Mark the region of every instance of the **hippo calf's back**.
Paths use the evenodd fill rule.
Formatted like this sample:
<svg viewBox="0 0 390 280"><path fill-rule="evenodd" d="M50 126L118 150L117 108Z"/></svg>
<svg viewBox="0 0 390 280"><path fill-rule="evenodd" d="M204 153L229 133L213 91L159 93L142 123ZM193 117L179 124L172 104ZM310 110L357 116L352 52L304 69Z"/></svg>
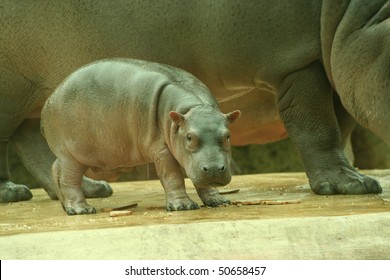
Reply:
<svg viewBox="0 0 390 280"><path fill-rule="evenodd" d="M149 148L157 137L159 132L155 119L150 117L157 114L160 89L172 81L169 76L173 70L151 64L147 64L134 60L110 60L93 63L82 68L70 75L58 88L48 100L46 105L42 112L45 135L51 131L55 131L51 137L61 142L57 144L50 143L52 150L62 149L63 144L79 161L96 168L109 171L130 163L137 165L151 160L150 158L144 159L145 153L136 148L140 147ZM56 122L48 122L51 117L56 118ZM82 155L75 151L83 151ZM161 67L166 73L161 73ZM46 128L52 126L51 130Z"/></svg>

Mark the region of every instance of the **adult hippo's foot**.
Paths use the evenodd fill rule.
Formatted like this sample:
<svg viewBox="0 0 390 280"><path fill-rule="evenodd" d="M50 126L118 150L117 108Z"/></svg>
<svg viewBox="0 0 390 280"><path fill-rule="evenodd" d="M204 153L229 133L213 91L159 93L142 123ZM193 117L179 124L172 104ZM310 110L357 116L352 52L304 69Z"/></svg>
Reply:
<svg viewBox="0 0 390 280"><path fill-rule="evenodd" d="M351 168L344 167L332 168L326 171L324 170L316 172L314 175L309 177L309 182L312 190L317 194L323 195L342 194L356 194L379 193L383 191L378 181L374 179L364 175Z"/></svg>
<svg viewBox="0 0 390 280"><path fill-rule="evenodd" d="M0 203L7 203L12 202L23 201L28 200L32 198L32 194L30 190L24 185L15 184L9 180L10 178L8 162L8 140L3 141L2 142L0 138Z"/></svg>
<svg viewBox="0 0 390 280"><path fill-rule="evenodd" d="M84 176L83 179L81 189L84 194L85 198L97 198L108 197L112 195L113 193L112 187L105 181L99 180L100 181L94 180ZM59 191L57 188L55 183L50 183L50 187L46 187L44 188L45 190L48 194L51 199L55 200L59 199L57 194Z"/></svg>
<svg viewBox="0 0 390 280"><path fill-rule="evenodd" d="M99 181L93 180L84 176L83 178L82 189L83 193L86 198L91 198L108 197L112 195L113 191L111 187L107 182L103 181Z"/></svg>
<svg viewBox="0 0 390 280"><path fill-rule="evenodd" d="M220 206L221 205L231 204L230 200L227 199L218 193L220 192L215 188L206 188L196 187L196 190L198 194L205 206L216 207Z"/></svg>
<svg viewBox="0 0 390 280"><path fill-rule="evenodd" d="M32 198L32 194L30 190L25 186L23 185L15 184L9 181L4 182L0 183L0 203L4 203L22 201L29 200Z"/></svg>

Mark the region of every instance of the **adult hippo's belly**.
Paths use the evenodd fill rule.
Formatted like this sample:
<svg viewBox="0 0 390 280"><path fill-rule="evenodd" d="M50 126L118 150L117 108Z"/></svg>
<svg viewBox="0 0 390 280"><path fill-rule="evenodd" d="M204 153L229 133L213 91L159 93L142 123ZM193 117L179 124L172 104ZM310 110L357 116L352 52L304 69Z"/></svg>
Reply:
<svg viewBox="0 0 390 280"><path fill-rule="evenodd" d="M234 123L230 126L231 136L231 144L234 146L241 146L251 144L264 144L280 140L287 137L287 133L282 120L279 115L276 105L275 95L264 90L254 89L252 91L234 99L220 102L220 107L223 112L230 112L234 108L239 108L243 112L239 122Z"/></svg>
<svg viewBox="0 0 390 280"><path fill-rule="evenodd" d="M99 59L111 57L127 57L164 63L187 70L205 83L224 107L234 102L243 110L242 119L233 130L236 143L261 143L285 137L284 127L301 155L312 190L319 194L359 194L380 192L381 188L376 181L357 172L348 162L343 152L344 143L356 120L369 128L390 142L389 81L390 42L389 21L389 0L342 1L336 0L300 0L214 1L210 0L188 1L91 1L23 1L1 0L0 14L0 202L15 201L32 198L27 187L11 183L7 162L7 144L12 141L25 166L53 198L50 166L54 159L39 131L39 119L35 118L49 95L67 75L83 65ZM111 191L103 188L101 184L84 179L84 191L91 196L110 195ZM270 94L259 96L263 90L274 95L274 104ZM252 106L252 99L261 105ZM240 106L243 101L251 104ZM257 108L258 114L250 109Z"/></svg>

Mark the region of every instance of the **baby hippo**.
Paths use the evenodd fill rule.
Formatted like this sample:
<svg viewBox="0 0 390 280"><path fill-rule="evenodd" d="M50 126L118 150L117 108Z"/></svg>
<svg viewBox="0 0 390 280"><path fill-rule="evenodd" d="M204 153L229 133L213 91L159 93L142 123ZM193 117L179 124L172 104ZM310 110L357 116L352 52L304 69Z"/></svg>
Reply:
<svg viewBox="0 0 390 280"><path fill-rule="evenodd" d="M128 59L114 59L94 62L79 69L66 78L48 99L42 111L42 131L51 149L57 158L52 167L53 176L58 185L58 196L68 215L96 213L95 209L87 203L80 187L84 173L90 168L94 172L118 172L132 166L154 162L166 195L166 207L168 211L198 209L198 205L187 196L181 166L192 181L202 202L208 206L216 206L230 202L221 196L215 187L227 185L231 181L230 168L230 149L228 125L241 116L239 110L226 114L222 114L215 99L207 87L192 75L175 67L144 61Z"/></svg>

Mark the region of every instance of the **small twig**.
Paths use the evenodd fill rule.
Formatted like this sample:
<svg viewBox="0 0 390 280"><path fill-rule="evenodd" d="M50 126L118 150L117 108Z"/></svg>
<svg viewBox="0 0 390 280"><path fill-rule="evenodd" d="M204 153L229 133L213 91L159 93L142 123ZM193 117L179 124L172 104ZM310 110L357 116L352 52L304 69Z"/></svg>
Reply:
<svg viewBox="0 0 390 280"><path fill-rule="evenodd" d="M102 212L109 212L119 210L124 210L136 207L137 205L138 207L138 203L131 203L133 204L124 205L126 206L114 207L106 207L101 209Z"/></svg>
<svg viewBox="0 0 390 280"><path fill-rule="evenodd" d="M302 202L301 200L290 200L284 201L266 200L255 200L251 201L233 201L232 204L235 205L279 205L294 204L298 204Z"/></svg>
<svg viewBox="0 0 390 280"><path fill-rule="evenodd" d="M240 191L240 189L234 189L232 190L221 191L218 193L223 194L225 195L226 194L231 194L236 193Z"/></svg>

